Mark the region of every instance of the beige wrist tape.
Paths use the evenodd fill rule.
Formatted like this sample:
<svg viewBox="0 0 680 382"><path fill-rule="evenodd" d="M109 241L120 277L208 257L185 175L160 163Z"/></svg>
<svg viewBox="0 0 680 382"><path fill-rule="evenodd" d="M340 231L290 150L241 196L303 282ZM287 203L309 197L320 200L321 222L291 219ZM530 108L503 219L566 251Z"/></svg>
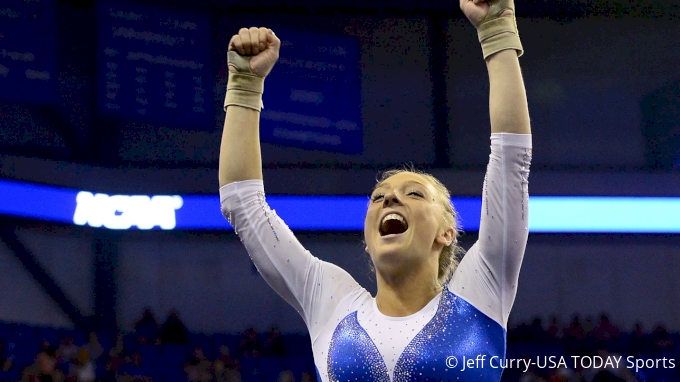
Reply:
<svg viewBox="0 0 680 382"><path fill-rule="evenodd" d="M485 60L491 55L500 51L510 49L516 49L519 58L523 53L523 48L519 36L515 16L515 8L513 0L488 0L490 8L487 17L481 22L477 29ZM514 15L503 17L499 16L507 9L511 9Z"/></svg>
<svg viewBox="0 0 680 382"><path fill-rule="evenodd" d="M228 51L228 66L232 66L236 68L238 72L234 73L230 72L227 86L227 90L224 103L224 109L226 112L227 106L236 105L259 111L263 108L262 96L264 88L264 78L254 74L250 68L250 57L244 57L240 55L235 51Z"/></svg>

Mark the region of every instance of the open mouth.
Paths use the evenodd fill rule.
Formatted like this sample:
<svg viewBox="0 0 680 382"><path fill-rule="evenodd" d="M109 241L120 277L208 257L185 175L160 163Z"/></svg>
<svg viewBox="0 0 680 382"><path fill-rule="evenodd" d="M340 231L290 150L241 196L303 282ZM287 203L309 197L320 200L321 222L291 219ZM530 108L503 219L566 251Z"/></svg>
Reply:
<svg viewBox="0 0 680 382"><path fill-rule="evenodd" d="M380 225L379 231L381 236L393 235L398 234L404 233L408 228L408 224L406 220L400 215L395 213L390 213L384 217Z"/></svg>

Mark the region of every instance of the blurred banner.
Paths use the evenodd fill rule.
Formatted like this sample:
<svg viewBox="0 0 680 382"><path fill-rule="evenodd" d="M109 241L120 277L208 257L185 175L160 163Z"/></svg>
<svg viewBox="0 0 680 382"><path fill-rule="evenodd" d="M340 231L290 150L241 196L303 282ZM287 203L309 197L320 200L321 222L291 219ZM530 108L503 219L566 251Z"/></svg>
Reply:
<svg viewBox="0 0 680 382"><path fill-rule="evenodd" d="M352 37L276 29L277 36L282 40L281 55L272 73L266 80L266 90L264 96L264 109L261 115L261 140L269 143L350 154L362 153L363 147L362 142L363 134L361 108L361 74L359 68L359 40Z"/></svg>
<svg viewBox="0 0 680 382"><path fill-rule="evenodd" d="M97 100L99 110L104 114L137 120L162 123L178 126L214 128L214 104L212 90L214 79L210 50L211 44L211 28L208 16L147 5L107 1L101 1L98 5L98 83Z"/></svg>
<svg viewBox="0 0 680 382"><path fill-rule="evenodd" d="M55 103L57 99L56 70L56 34L54 0L3 0L0 4L0 98L12 101L34 103Z"/></svg>
<svg viewBox="0 0 680 382"><path fill-rule="evenodd" d="M220 212L218 195L112 195L4 180L0 180L0 215L6 215L100 228L117 229L147 229L225 230L232 229ZM533 196L529 203L530 214L528 228L530 232L561 233L680 233L680 197L577 197ZM355 196L289 196L267 195L267 202L291 229L318 231L362 231L369 197ZM482 205L481 197L453 197L452 201L456 207L460 221L460 229L469 232L479 231Z"/></svg>

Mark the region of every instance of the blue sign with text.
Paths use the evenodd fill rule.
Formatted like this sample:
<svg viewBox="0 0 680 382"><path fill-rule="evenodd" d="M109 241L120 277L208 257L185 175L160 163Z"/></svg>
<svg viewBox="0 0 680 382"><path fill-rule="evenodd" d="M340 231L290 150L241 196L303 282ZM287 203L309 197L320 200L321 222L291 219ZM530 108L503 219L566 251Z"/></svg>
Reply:
<svg viewBox="0 0 680 382"><path fill-rule="evenodd" d="M123 195L84 191L0 179L0 214L84 226L122 230L131 229L147 230L151 229L219 230L232 229L220 212L219 195ZM570 197L534 196L529 199L530 218L528 227L530 232L610 233L615 232L638 233L680 233L680 197ZM297 196L267 195L267 202L291 229L318 231L362 231L368 202L367 196ZM460 218L460 227L463 231L474 232L479 230L482 207L482 200L478 197L452 197ZM343 211L339 215L332 211Z"/></svg>
<svg viewBox="0 0 680 382"><path fill-rule="evenodd" d="M138 120L179 125L212 127L214 123L214 112L212 91L213 83L210 50L210 22L207 16L139 4L104 1L99 4L98 15L98 109L105 114L131 118Z"/></svg>
<svg viewBox="0 0 680 382"><path fill-rule="evenodd" d="M272 72L267 78L264 99L264 108L261 114L261 140L265 142L298 147L351 154L361 153L363 149L363 132L361 115L360 92L359 43L357 39L345 36L337 36L276 29L276 33L282 42L280 58Z"/></svg>
<svg viewBox="0 0 680 382"><path fill-rule="evenodd" d="M0 98L19 102L52 103L56 101L57 91L55 71L56 65L56 36L54 0L3 0L0 6Z"/></svg>

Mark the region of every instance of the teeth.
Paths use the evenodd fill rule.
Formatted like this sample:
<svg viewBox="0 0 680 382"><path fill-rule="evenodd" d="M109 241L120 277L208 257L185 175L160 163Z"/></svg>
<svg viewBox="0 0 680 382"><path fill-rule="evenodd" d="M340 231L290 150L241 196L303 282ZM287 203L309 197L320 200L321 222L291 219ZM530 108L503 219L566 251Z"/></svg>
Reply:
<svg viewBox="0 0 680 382"><path fill-rule="evenodd" d="M402 224L406 225L406 221L399 215L394 213L391 213L384 217L381 223L381 224L389 220L397 220L401 222Z"/></svg>

